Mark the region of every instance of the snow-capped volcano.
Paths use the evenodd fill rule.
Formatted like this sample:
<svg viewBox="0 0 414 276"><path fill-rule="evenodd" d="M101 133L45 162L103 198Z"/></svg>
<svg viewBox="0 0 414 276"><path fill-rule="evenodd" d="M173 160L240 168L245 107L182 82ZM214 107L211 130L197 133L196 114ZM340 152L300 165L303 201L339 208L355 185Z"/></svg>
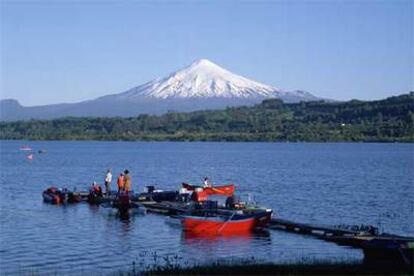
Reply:
<svg viewBox="0 0 414 276"><path fill-rule="evenodd" d="M152 97L161 99L184 98L209 98L213 97L228 98L235 98L278 97L281 92L280 89L276 88L254 81L233 73L225 69L206 59L201 59L194 62L189 66L183 69L173 73L164 78L156 79L117 95L119 99L131 99L137 97Z"/></svg>
<svg viewBox="0 0 414 276"><path fill-rule="evenodd" d="M8 120L57 118L65 116L96 116L101 117L124 116L136 116L140 114L161 114L172 111L183 112L211 109L222 109L228 107L257 104L268 98L279 98L286 102L312 101L320 99L305 91L286 92L274 87L254 81L233 73L205 59L200 59L183 69L175 72L164 78L156 79L121 93L103 96L96 99L70 104L59 104L43 106L29 107L22 106L15 101L0 101L0 120Z"/></svg>

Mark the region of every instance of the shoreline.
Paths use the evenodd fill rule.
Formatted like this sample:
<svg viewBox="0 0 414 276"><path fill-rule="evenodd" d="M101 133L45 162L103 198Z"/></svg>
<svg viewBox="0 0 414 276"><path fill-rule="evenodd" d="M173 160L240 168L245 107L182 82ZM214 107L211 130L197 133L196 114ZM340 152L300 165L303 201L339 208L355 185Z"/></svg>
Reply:
<svg viewBox="0 0 414 276"><path fill-rule="evenodd" d="M137 140L122 140L100 139L0 139L0 141L13 142L13 141L32 142L130 142L153 143L161 143L165 142L172 143L230 143L252 143L275 144L414 144L414 140L412 141L281 141L251 140L247 141L239 140L232 141L224 140L171 140L167 139L163 140L149 140L145 139Z"/></svg>
<svg viewBox="0 0 414 276"><path fill-rule="evenodd" d="M154 275L408 275L412 275L413 271L412 267L399 266L394 264L385 265L380 263L370 264L366 264L362 262L333 262L328 260L311 262L312 263L303 262L283 264L262 263L246 260L248 261L239 261L232 263L215 262L210 264L198 265L187 267L183 267L179 265L169 264L157 266L148 270L139 272L135 271L134 267L132 271L125 273L128 275ZM125 275L123 272L119 275Z"/></svg>

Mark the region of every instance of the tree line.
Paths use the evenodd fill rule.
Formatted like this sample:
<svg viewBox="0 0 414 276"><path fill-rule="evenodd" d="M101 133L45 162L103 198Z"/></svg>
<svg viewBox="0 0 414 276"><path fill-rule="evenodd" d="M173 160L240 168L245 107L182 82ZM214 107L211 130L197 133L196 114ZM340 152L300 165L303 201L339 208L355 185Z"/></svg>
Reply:
<svg viewBox="0 0 414 276"><path fill-rule="evenodd" d="M38 120L7 122L0 122L0 139L5 140L19 139L38 140L118 140L133 141L137 140L150 141L286 141L332 142L347 141L384 142L414 142L414 92L377 101L365 101L353 100L345 102L327 102L321 101L286 104L278 99L268 99L259 104L253 106L229 107L223 110L210 110L185 113L170 112L161 116L149 115L140 115L136 117L126 118L117 117L113 118L69 117L51 120Z"/></svg>

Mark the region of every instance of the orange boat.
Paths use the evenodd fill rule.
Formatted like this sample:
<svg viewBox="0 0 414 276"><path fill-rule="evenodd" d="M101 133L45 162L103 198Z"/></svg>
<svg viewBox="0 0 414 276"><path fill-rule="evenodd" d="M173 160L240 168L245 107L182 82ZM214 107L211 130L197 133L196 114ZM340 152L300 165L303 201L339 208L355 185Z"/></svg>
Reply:
<svg viewBox="0 0 414 276"><path fill-rule="evenodd" d="M222 217L210 217L188 216L182 216L181 221L185 231L197 234L216 235L231 235L251 232L255 226L255 219L252 217L241 219L237 219Z"/></svg>
<svg viewBox="0 0 414 276"><path fill-rule="evenodd" d="M218 186L212 187L207 187L203 188L204 192L205 192L209 195L216 195L231 196L234 194L235 188L233 184L229 184L229 185Z"/></svg>
<svg viewBox="0 0 414 276"><path fill-rule="evenodd" d="M219 186L205 187L193 185L185 183L182 183L183 188L184 188L190 191L195 191L200 194L204 197L211 195L216 195L231 196L234 194L235 188L234 184L223 185ZM197 192L196 189L202 189L202 191Z"/></svg>

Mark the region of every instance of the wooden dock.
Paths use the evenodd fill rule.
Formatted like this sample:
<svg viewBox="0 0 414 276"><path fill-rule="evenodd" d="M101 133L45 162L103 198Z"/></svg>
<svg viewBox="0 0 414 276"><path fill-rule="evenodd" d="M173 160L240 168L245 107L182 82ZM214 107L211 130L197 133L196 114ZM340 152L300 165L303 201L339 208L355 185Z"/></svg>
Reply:
<svg viewBox="0 0 414 276"><path fill-rule="evenodd" d="M309 235L329 242L333 242L342 246L347 246L363 250L364 256L364 263L376 265L387 265L389 266L396 265L407 267L412 273L414 268L414 237L407 237L383 233L379 235L378 229L372 226L352 227L356 230L341 227L317 225L311 224L299 223L287 220L274 218L269 225L269 229L280 230L305 235Z"/></svg>
<svg viewBox="0 0 414 276"><path fill-rule="evenodd" d="M317 225L301 223L294 222L289 220L273 218L270 223L269 226L270 229L281 230L298 233L299 234L304 234L311 235L319 237L325 236L330 237L328 236L349 235L356 235L361 232L352 230L339 228L337 227Z"/></svg>

